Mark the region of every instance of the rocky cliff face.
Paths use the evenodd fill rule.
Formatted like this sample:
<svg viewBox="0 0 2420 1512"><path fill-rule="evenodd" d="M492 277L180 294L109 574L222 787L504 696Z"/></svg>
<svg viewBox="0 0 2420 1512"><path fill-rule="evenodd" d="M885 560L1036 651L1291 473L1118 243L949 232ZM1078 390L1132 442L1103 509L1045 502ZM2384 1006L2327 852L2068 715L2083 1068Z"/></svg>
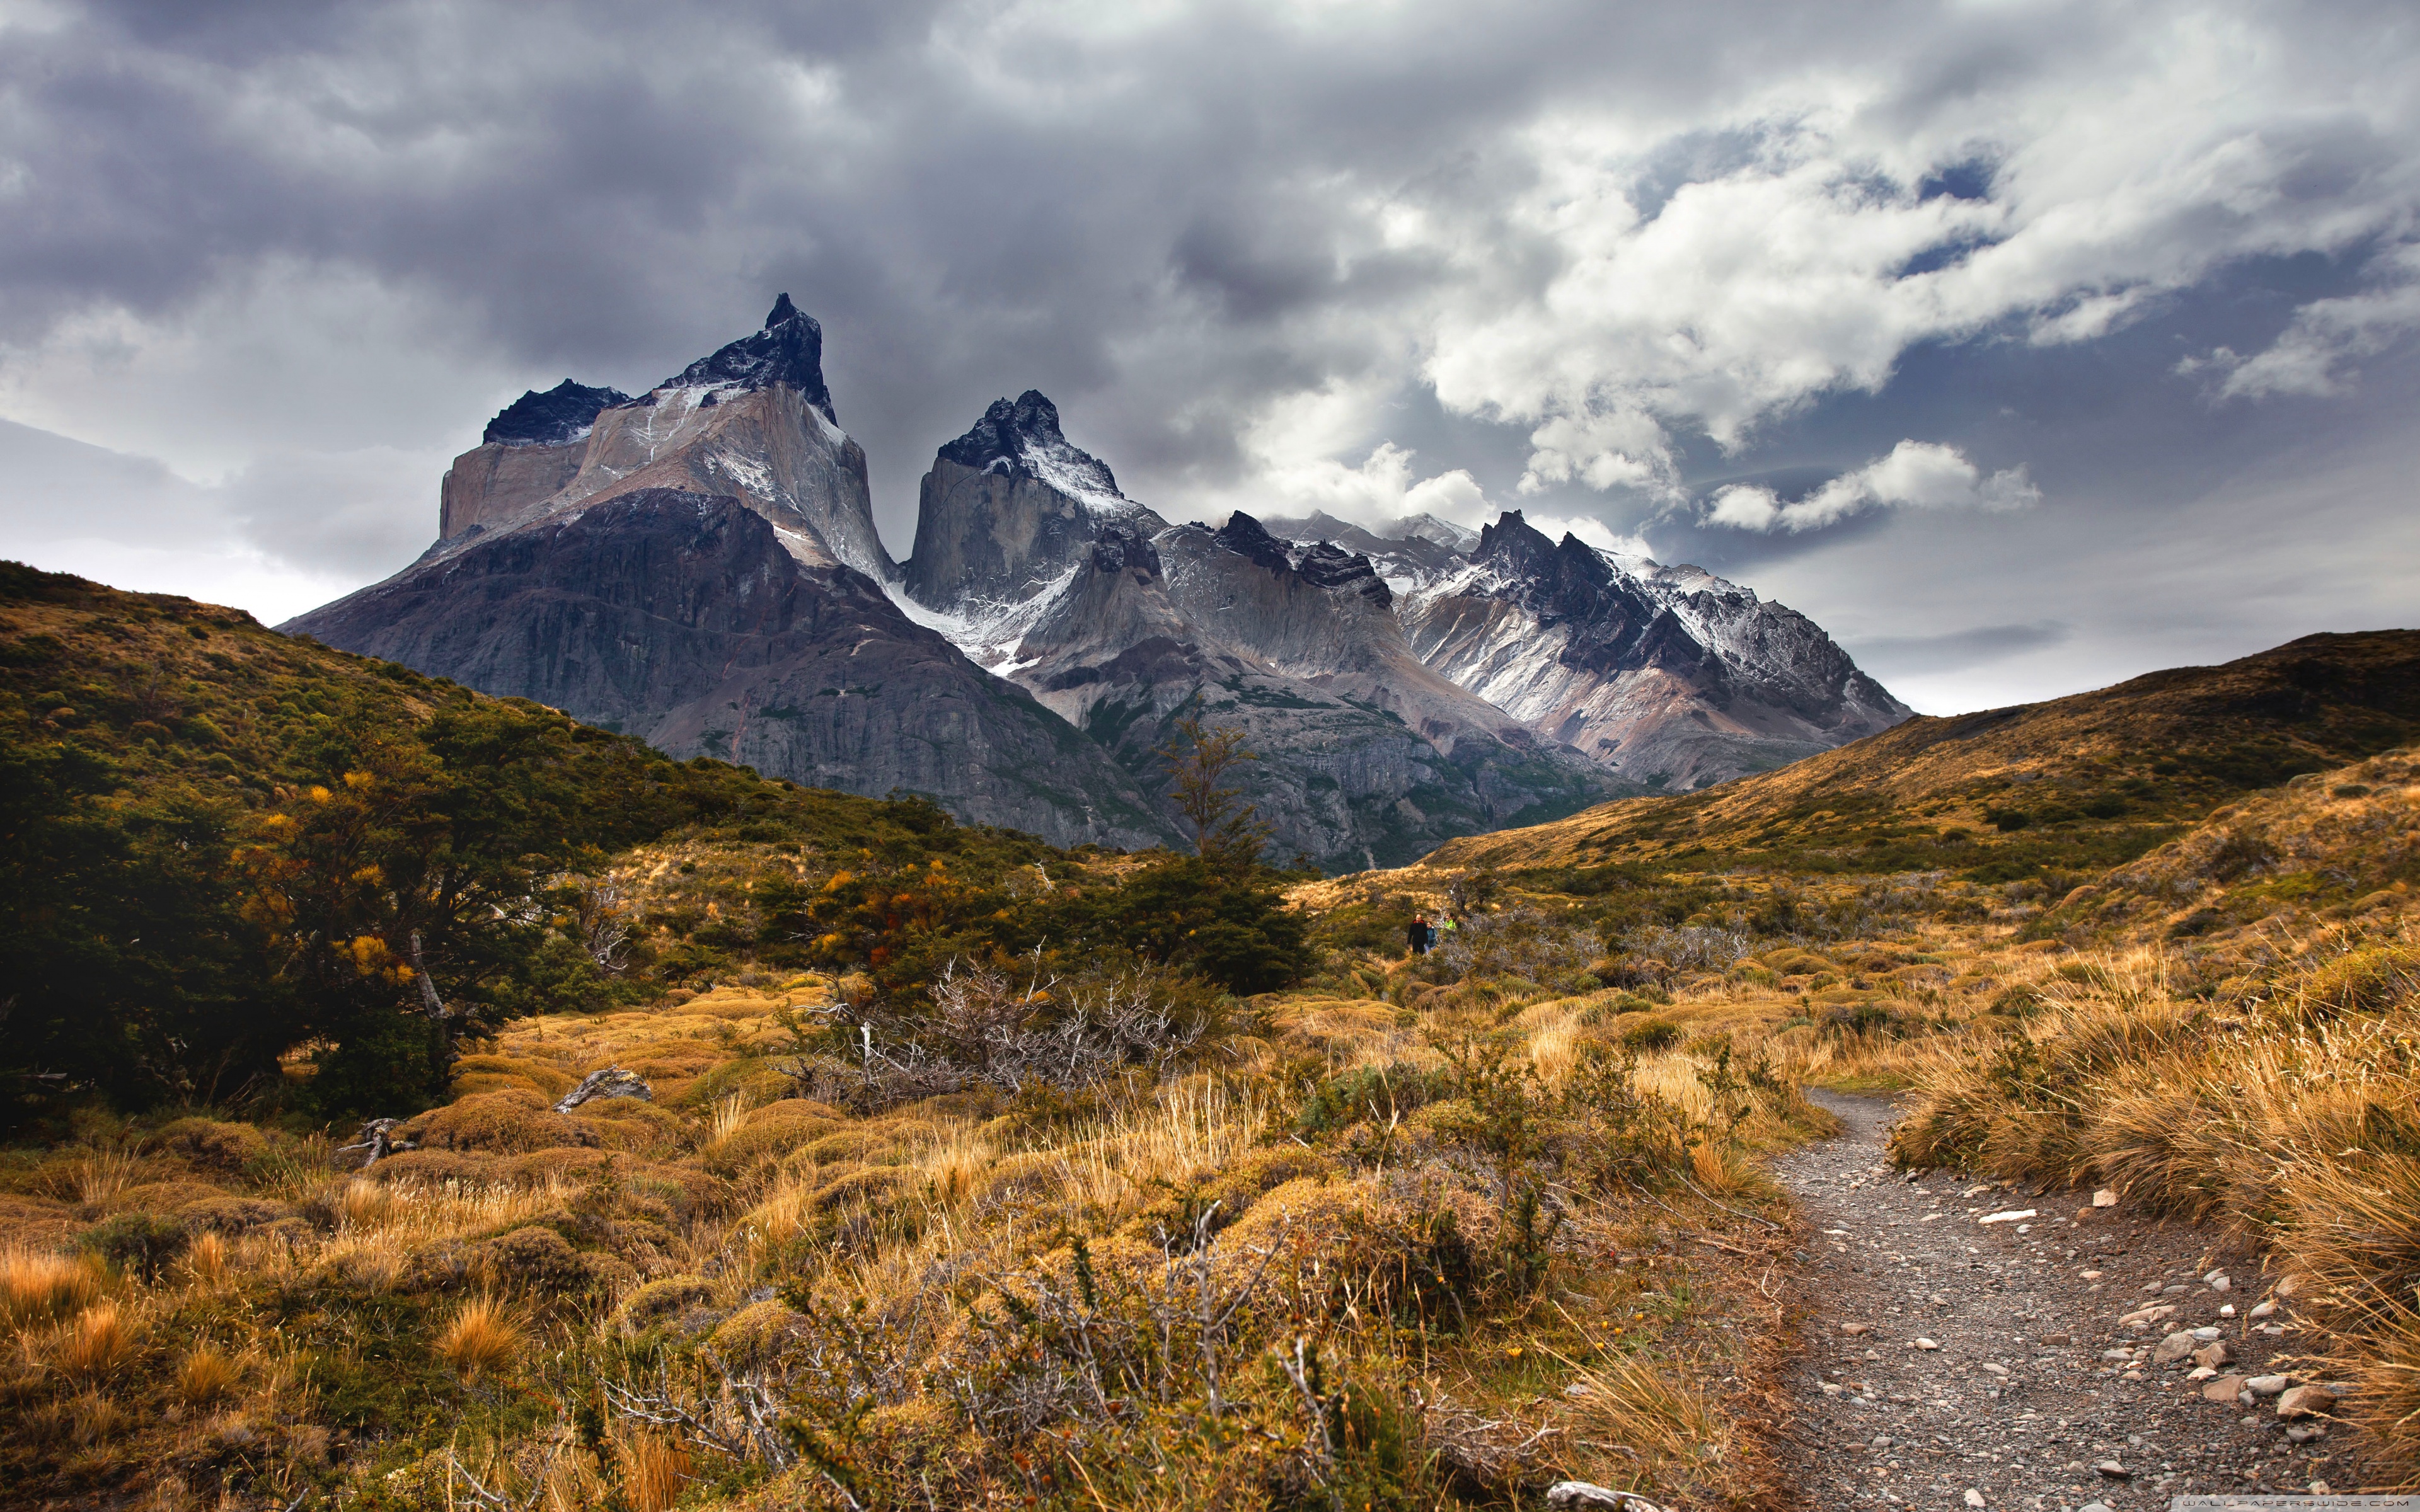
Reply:
<svg viewBox="0 0 2420 1512"><path fill-rule="evenodd" d="M1018 688L974 667L939 635L908 623L875 582L846 566L813 567L783 548L771 523L734 497L647 487L490 536L289 625L333 645L405 663L490 692L528 697L603 727L636 733L674 756L712 755L805 784L876 795L896 788L935 795L964 819L1024 828L1063 844L1150 845L1167 834L1151 800L1093 744Z"/></svg>
<svg viewBox="0 0 2420 1512"><path fill-rule="evenodd" d="M637 397L566 381L553 392L526 393L489 424L481 446L458 457L442 489L440 550L484 532L513 529L560 512L648 487L674 487L739 497L774 525L784 549L810 565L845 564L881 579L896 571L874 527L863 451L839 425L820 366L822 330L783 294L756 334L734 341Z"/></svg>
<svg viewBox="0 0 2420 1512"><path fill-rule="evenodd" d="M629 401L629 396L611 388L590 388L567 378L551 392L527 391L487 424L480 446L458 457L442 481L440 540L463 535L474 527L487 528L550 499L566 487L580 472L587 440L600 409Z"/></svg>
<svg viewBox="0 0 2420 1512"><path fill-rule="evenodd" d="M758 333L727 346L637 398L570 383L509 406L446 476L438 544L404 573L288 624L334 646L395 659L492 693L534 698L683 755L716 754L796 781L877 795L898 787L930 795L966 821L1024 827L1060 843L1152 844L1173 831L1127 772L1021 688L985 673L941 637L903 616L881 581L896 573L872 525L862 451L839 427L820 369L821 330L783 297Z"/></svg>
<svg viewBox="0 0 2420 1512"><path fill-rule="evenodd" d="M1365 558L1334 546L1295 551L1240 513L1220 529L1172 526L1119 492L1109 467L1065 441L1050 401L1032 392L995 404L968 434L941 448L923 485L916 550L902 571L908 609L1092 736L1150 792L1165 784L1159 755L1183 716L1242 728L1261 758L1242 779L1283 856L1300 852L1331 868L1407 861L1450 837L1579 806L1606 795L1608 786L1578 759L1426 670L1405 641L1388 589Z"/></svg>
<svg viewBox="0 0 2420 1512"><path fill-rule="evenodd" d="M1100 524L1155 532L1165 523L1122 496L1108 466L1064 440L1055 405L1033 390L1014 400L997 400L970 431L941 448L921 486L917 536L903 576L908 592L927 607L965 613L1022 603L1061 579L1082 560Z"/></svg>
<svg viewBox="0 0 2420 1512"><path fill-rule="evenodd" d="M1911 715L1805 616L1705 572L1601 553L1567 534L1559 544L1529 526L1515 510L1484 530L1473 551L1442 572L1423 568L1426 552L1398 552L1397 564L1412 580L1399 607L1409 642L1424 665L1545 736L1570 745L1628 780L1669 791L1699 787L1827 749L1887 728Z"/></svg>

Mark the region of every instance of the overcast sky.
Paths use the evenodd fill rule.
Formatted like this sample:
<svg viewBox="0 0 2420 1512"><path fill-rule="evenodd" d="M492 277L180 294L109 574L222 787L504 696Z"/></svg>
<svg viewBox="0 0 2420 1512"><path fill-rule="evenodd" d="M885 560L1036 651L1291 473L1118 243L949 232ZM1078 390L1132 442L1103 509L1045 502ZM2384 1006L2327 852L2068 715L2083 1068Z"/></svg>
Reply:
<svg viewBox="0 0 2420 1512"><path fill-rule="evenodd" d="M2328 630L2420 625L2420 12L2407 0L2367 4L1539 4L770 3L0 4L0 555L286 616L396 570L434 536L439 475L505 401L566 377L638 391L756 325L780 291L820 318L839 419L869 452L879 527L905 552L923 469L994 397L1038 386L1130 494L1176 519L1326 509L1374 522L1421 508L1476 525L1498 511L1723 573L1813 615L1903 699L1934 713L2043 697Z"/></svg>

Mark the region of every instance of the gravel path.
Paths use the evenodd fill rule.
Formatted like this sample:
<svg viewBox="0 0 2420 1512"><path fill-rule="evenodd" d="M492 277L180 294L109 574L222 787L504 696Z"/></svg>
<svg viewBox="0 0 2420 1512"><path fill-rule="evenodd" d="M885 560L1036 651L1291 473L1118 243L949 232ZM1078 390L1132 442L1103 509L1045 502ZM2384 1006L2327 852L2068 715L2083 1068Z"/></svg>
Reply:
<svg viewBox="0 0 2420 1512"><path fill-rule="evenodd" d="M2270 1356L2290 1353L2285 1313L2251 1318L2268 1294L2257 1255L2190 1227L2136 1220L2115 1209L2090 1209L2090 1193L2028 1191L1931 1173L1916 1181L1889 1165L1885 1144L1894 1110L1879 1100L1813 1093L1847 1124L1841 1136L1791 1154L1776 1169L1813 1224L1800 1267L1807 1310L1800 1363L1793 1368L1796 1505L1812 1510L1864 1505L2072 1512L2097 1504L2119 1512L2165 1507L2186 1493L2306 1491L2334 1473L2340 1490L2352 1481L2322 1428L2280 1421L2274 1398L2208 1400L2192 1358L2164 1364L2150 1357L2168 1335L2204 1327L2229 1350L2220 1376L2264 1376ZM2150 1305L2176 1311L2129 1327L2120 1319ZM1993 1213L2027 1208L2036 1217L1983 1223ZM2226 1290L2205 1279L2223 1272Z"/></svg>

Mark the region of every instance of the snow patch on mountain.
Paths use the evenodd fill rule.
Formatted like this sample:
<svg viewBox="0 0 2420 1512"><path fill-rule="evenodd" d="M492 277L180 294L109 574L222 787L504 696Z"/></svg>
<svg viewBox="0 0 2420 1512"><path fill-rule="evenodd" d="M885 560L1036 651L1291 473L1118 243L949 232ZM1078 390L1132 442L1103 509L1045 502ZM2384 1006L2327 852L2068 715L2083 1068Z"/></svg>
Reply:
<svg viewBox="0 0 2420 1512"><path fill-rule="evenodd" d="M913 598L900 580L881 579L882 591L910 621L942 635L976 664L1006 680L1030 662L1019 662L1016 656L1027 635L1041 623L1071 590L1084 564L1077 562L1025 599L1010 600L969 598L947 609L927 606Z"/></svg>
<svg viewBox="0 0 2420 1512"><path fill-rule="evenodd" d="M1036 390L1027 390L1015 400L997 399L968 432L939 449L941 458L979 471L1034 478L1095 513L1123 522L1143 510L1122 494L1108 465L1065 440L1055 405Z"/></svg>

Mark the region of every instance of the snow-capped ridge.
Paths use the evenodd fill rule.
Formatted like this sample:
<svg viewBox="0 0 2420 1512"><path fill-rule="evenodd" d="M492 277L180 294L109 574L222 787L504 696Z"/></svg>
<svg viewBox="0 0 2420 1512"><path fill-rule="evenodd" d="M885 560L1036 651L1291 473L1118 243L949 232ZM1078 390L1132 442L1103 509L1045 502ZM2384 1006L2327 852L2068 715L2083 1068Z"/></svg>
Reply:
<svg viewBox="0 0 2420 1512"><path fill-rule="evenodd" d="M969 431L939 448L938 456L974 471L1032 478L1095 509L1117 515L1129 514L1134 506L1122 493L1108 464L1064 440L1056 405L1038 391L1029 389L1013 401L1003 397L993 402Z"/></svg>
<svg viewBox="0 0 2420 1512"><path fill-rule="evenodd" d="M695 362L629 404L647 405L668 390L706 391L695 402L702 406L717 402L721 393L752 393L779 385L796 389L827 423L837 429L836 410L820 367L822 332L818 321L798 310L786 292L780 295L760 332L729 344Z"/></svg>

